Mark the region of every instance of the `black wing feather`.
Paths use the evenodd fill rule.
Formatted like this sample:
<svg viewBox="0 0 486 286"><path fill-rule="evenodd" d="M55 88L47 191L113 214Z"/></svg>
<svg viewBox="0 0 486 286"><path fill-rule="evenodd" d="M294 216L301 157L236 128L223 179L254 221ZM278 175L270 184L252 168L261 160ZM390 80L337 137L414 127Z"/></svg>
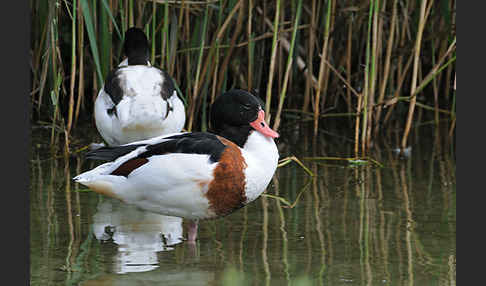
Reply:
<svg viewBox="0 0 486 286"><path fill-rule="evenodd" d="M119 69L115 69L110 72L107 77L105 81L104 87L104 91L109 95L115 105L116 106L121 100L123 96L123 91L118 73Z"/></svg>
<svg viewBox="0 0 486 286"><path fill-rule="evenodd" d="M146 144L137 144L133 145L111 146L102 147L95 150L89 151L86 156L87 159L95 160L112 161L124 155L125 155L141 146L143 146Z"/></svg>
<svg viewBox="0 0 486 286"><path fill-rule="evenodd" d="M203 154L210 155L210 162L218 162L226 146L213 134L202 132L194 132L192 133L187 133L171 136L166 138L171 140L152 145L147 145L147 151L139 155L139 157L147 158L154 155L161 155L169 153Z"/></svg>
<svg viewBox="0 0 486 286"><path fill-rule="evenodd" d="M161 74L161 77L164 79L161 84L161 97L165 100L166 100L172 96L175 89L175 84L174 86L173 80L169 74L165 71L160 69L158 69Z"/></svg>
<svg viewBox="0 0 486 286"><path fill-rule="evenodd" d="M126 145L110 147L104 147L88 152L86 156L87 159L101 160L108 161L112 161L132 151L141 146L146 146L147 151L144 152L138 155L137 158L147 158L156 155L161 155L171 153L200 154L205 154L210 156L210 162L218 162L226 146L214 134L202 132L194 132L192 133L186 133L163 138L168 140L163 142L150 145L144 144Z"/></svg>

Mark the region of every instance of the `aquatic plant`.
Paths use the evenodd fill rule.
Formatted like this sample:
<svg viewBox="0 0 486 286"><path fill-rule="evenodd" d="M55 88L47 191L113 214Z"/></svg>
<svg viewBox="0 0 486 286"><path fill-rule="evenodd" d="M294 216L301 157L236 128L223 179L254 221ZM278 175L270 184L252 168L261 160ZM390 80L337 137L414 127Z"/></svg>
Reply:
<svg viewBox="0 0 486 286"><path fill-rule="evenodd" d="M178 93L186 104L187 116L186 130L206 130L208 126L208 110L215 97L233 86L257 91L266 104L267 115L275 129L285 125L286 118L298 117L302 122L313 121L315 135L322 129L322 123L339 125L343 132L355 134L355 157L364 157L385 128L393 128L401 134L396 145L404 149L408 146L408 135L412 127L430 116L437 123L442 120L450 120L450 131L455 131L455 94L451 87L455 78L456 38L455 26L456 4L455 0L427 1L369 0L340 1L330 0L325 1L201 0L155 0L151 1L115 0L83 0L47 1L31 0L31 44L32 90L30 94L32 105L31 119L34 124L48 125L52 128L51 143L66 139L67 152L78 125L92 124L93 103L107 73L121 60L124 31L134 25L143 28L151 42L151 61L165 70L176 80Z"/></svg>

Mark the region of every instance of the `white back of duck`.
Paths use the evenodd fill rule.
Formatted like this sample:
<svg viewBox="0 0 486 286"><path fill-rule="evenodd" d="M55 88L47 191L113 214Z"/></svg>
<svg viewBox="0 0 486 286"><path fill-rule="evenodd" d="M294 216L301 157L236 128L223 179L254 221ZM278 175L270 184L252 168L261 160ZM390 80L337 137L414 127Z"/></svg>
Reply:
<svg viewBox="0 0 486 286"><path fill-rule="evenodd" d="M185 123L185 111L183 103L178 96L171 78L166 72L150 65L149 58L149 48L147 39L143 31L137 28L130 28L126 33L124 47L124 53L128 56L120 65L107 76L104 86L100 91L96 100L94 111L96 126L100 134L109 145L115 146L181 131Z"/></svg>

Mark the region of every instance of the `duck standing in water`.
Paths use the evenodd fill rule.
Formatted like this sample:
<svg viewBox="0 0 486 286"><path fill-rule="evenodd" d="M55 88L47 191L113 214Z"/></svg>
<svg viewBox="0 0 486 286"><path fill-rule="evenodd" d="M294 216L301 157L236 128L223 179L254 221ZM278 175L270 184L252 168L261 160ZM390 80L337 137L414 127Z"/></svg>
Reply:
<svg viewBox="0 0 486 286"><path fill-rule="evenodd" d="M211 123L214 133L205 132L179 133L161 136L116 147L103 147L88 153L86 158L110 161L75 177L74 180L101 194L116 198L126 203L133 204L145 210L165 215L181 217L190 220L188 240L194 243L197 233L197 223L199 219L207 219L225 216L246 205L260 196L271 180L277 167L279 156L274 139L280 135L268 126L264 120L265 116L260 100L248 92L241 90L231 90L217 97L211 108Z"/></svg>
<svg viewBox="0 0 486 286"><path fill-rule="evenodd" d="M111 146L116 146L181 131L185 123L185 110L182 102L177 95L174 84L168 73L151 65L149 61L149 43L144 33L141 29L133 27L126 31L123 50L127 58L115 69L109 73L95 101L94 114L96 126L103 139Z"/></svg>

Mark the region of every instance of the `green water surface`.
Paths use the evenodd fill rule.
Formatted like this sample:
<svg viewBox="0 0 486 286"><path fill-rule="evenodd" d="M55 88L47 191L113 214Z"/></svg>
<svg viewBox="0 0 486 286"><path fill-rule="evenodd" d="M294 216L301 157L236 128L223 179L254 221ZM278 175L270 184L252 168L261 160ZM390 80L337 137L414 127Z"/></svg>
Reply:
<svg viewBox="0 0 486 286"><path fill-rule="evenodd" d="M347 138L324 133L314 138L298 128L283 131L278 142L281 158L295 155L317 176L311 177L297 164L293 162L279 168L264 195L246 207L224 218L200 222L197 244L193 246L183 241L186 236L186 221L145 212L92 192L83 191L81 186L71 182L73 176L96 166L98 162L84 161L83 151L68 157L53 157L47 148L49 131L43 128L33 129L30 187L30 285L456 285L456 191L455 158L451 141L446 132L434 132L429 128L411 137L412 152L409 158L402 158L393 151L394 146L382 144L369 153L372 158L382 164L352 164L345 160L311 160L306 157L353 157L354 144ZM90 142L91 138L83 138L78 145Z"/></svg>

